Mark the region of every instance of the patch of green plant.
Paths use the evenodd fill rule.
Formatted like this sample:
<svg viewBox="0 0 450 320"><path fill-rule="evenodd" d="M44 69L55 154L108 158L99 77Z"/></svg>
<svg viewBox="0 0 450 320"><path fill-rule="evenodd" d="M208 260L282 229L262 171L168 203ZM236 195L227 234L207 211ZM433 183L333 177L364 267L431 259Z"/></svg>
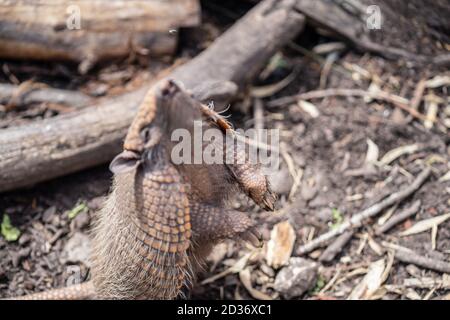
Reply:
<svg viewBox="0 0 450 320"><path fill-rule="evenodd" d="M7 214L4 214L3 217L0 229L1 229L1 233L3 237L4 237L6 241L11 242L15 241L19 238L21 233L20 230L12 225L10 218Z"/></svg>
<svg viewBox="0 0 450 320"><path fill-rule="evenodd" d="M87 209L87 207L85 203L80 203L68 212L68 215L69 219L73 219L80 213Z"/></svg>
<svg viewBox="0 0 450 320"><path fill-rule="evenodd" d="M325 285L325 278L321 275L319 274L318 278L317 278L315 286L312 290L311 292L312 294L316 294L320 292L320 291Z"/></svg>
<svg viewBox="0 0 450 320"><path fill-rule="evenodd" d="M336 208L332 208L332 222L330 226L331 229L335 229L339 227L343 221L344 220L343 217L342 213L337 209Z"/></svg>

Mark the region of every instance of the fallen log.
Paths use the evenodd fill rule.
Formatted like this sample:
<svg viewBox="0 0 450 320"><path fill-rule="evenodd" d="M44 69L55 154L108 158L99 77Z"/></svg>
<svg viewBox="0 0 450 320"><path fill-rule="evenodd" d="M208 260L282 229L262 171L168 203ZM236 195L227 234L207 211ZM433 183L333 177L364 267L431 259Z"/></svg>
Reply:
<svg viewBox="0 0 450 320"><path fill-rule="evenodd" d="M84 73L98 61L109 58L126 56L134 51L152 56L160 56L174 53L177 41L177 36L169 31L181 27L198 25L200 21L200 8L198 0L173 0L163 1L149 0L145 1L137 0L99 0L87 1L83 0L71 1L64 0L38 1L22 0L18 1L0 1L0 57L18 59L59 60L72 60L80 63L79 68L80 72Z"/></svg>
<svg viewBox="0 0 450 320"><path fill-rule="evenodd" d="M120 151L123 137L148 87L144 86L136 91L117 97L105 99L97 104L79 111L36 122L30 125L14 127L0 130L0 192L27 186L109 161ZM265 0L256 6L220 37L206 50L189 62L175 69L168 77L182 82L186 89L197 90L206 81L232 81L242 89L265 64L270 57L284 44L293 39L303 27L304 19L303 15L292 9L292 1Z"/></svg>

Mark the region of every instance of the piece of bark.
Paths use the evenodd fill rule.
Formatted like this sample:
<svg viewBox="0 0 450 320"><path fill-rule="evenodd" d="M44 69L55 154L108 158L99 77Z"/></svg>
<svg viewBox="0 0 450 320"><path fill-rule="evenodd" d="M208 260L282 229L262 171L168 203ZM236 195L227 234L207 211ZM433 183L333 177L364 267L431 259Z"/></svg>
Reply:
<svg viewBox="0 0 450 320"><path fill-rule="evenodd" d="M77 91L66 90L43 87L34 87L31 85L26 88L9 84L0 84L0 104L15 106L24 106L37 103L44 103L46 102L65 105L77 108L88 105L91 101L92 98L87 95Z"/></svg>
<svg viewBox="0 0 450 320"><path fill-rule="evenodd" d="M13 2L3 1L0 7L0 57L18 59L59 60L69 60L80 62L79 71L84 73L96 62L102 59L125 56L133 51L144 53L154 57L174 53L177 41L177 36L170 33L171 29L182 27L199 25L200 19L200 8L198 0L171 0L163 1L149 0L145 1L137 0L96 0L92 1L78 0L69 2L65 0L37 1L22 0Z"/></svg>
<svg viewBox="0 0 450 320"><path fill-rule="evenodd" d="M117 97L105 99L91 107L68 114L40 121L30 125L8 128L0 131L0 192L27 186L107 162L120 152L123 138L140 102L148 89L148 85L133 92ZM283 1L265 0L256 6L218 39L206 50L189 62L179 67L168 76L182 83L185 88L195 92L195 88L207 81L232 81L242 89L265 64L270 57L284 44L295 37L303 27L304 19L303 15L292 9L292 1Z"/></svg>
<svg viewBox="0 0 450 320"><path fill-rule="evenodd" d="M275 225L271 232L270 240L267 242L266 259L268 266L277 269L287 264L291 256L294 245L296 238L295 231L291 224L286 220Z"/></svg>

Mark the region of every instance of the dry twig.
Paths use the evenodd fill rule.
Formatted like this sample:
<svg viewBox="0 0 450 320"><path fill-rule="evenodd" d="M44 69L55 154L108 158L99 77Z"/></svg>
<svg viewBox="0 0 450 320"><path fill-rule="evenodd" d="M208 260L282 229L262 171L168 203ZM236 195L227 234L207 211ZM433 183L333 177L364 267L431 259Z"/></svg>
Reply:
<svg viewBox="0 0 450 320"><path fill-rule="evenodd" d="M427 257L416 253L411 250L406 250L398 248L395 253L395 258L400 261L406 263L412 264L432 270L444 273L450 274L450 263L447 261L439 260Z"/></svg>
<svg viewBox="0 0 450 320"><path fill-rule="evenodd" d="M321 246L328 241L352 228L356 228L362 225L363 220L374 216L381 212L381 211L394 204L401 201L410 195L418 189L430 175L431 171L430 167L426 167L417 177L412 183L402 190L396 192L374 205L356 214L344 222L338 227L320 236L314 240L302 246L297 249L297 254L301 255L309 252Z"/></svg>
<svg viewBox="0 0 450 320"><path fill-rule="evenodd" d="M341 235L333 242L332 242L322 254L319 258L319 261L324 262L329 262L333 260L336 256L338 254L342 251L346 244L350 241L354 234L354 230L348 230Z"/></svg>
<svg viewBox="0 0 450 320"><path fill-rule="evenodd" d="M396 215L395 215L389 220L387 222L377 229L376 234L379 235L389 230L396 225L401 222L405 220L415 214L416 214L419 209L421 204L421 200L417 200L409 207L405 209Z"/></svg>
<svg viewBox="0 0 450 320"><path fill-rule="evenodd" d="M401 109L406 111L414 117L421 120L425 120L426 116L414 109L410 107L410 101L406 98L383 91L378 91L370 92L365 90L359 89L335 88L330 88L323 90L316 90L304 93L272 100L267 103L268 107L275 107L291 103L298 100L306 100L322 98L333 96L340 96L347 97L352 96L369 97L373 99L382 100L388 102Z"/></svg>

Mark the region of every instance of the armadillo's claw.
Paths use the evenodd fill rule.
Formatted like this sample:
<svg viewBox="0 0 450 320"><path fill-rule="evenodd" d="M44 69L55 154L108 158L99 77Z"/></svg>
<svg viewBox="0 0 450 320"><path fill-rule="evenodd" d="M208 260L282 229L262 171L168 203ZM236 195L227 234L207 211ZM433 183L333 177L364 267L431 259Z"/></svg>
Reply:
<svg viewBox="0 0 450 320"><path fill-rule="evenodd" d="M275 193L268 187L262 199L262 202L260 206L264 209L268 211L274 211L274 206L277 199L277 197Z"/></svg>
<svg viewBox="0 0 450 320"><path fill-rule="evenodd" d="M261 175L258 177L256 176L245 184L240 186L256 204L263 209L267 211L274 211L275 204L277 197L275 193L271 189L267 181L265 176ZM258 179L260 180L258 183Z"/></svg>
<svg viewBox="0 0 450 320"><path fill-rule="evenodd" d="M262 236L260 232L255 228L257 227L253 227L239 235L240 239L244 241L249 243L255 247L259 248L263 246Z"/></svg>

